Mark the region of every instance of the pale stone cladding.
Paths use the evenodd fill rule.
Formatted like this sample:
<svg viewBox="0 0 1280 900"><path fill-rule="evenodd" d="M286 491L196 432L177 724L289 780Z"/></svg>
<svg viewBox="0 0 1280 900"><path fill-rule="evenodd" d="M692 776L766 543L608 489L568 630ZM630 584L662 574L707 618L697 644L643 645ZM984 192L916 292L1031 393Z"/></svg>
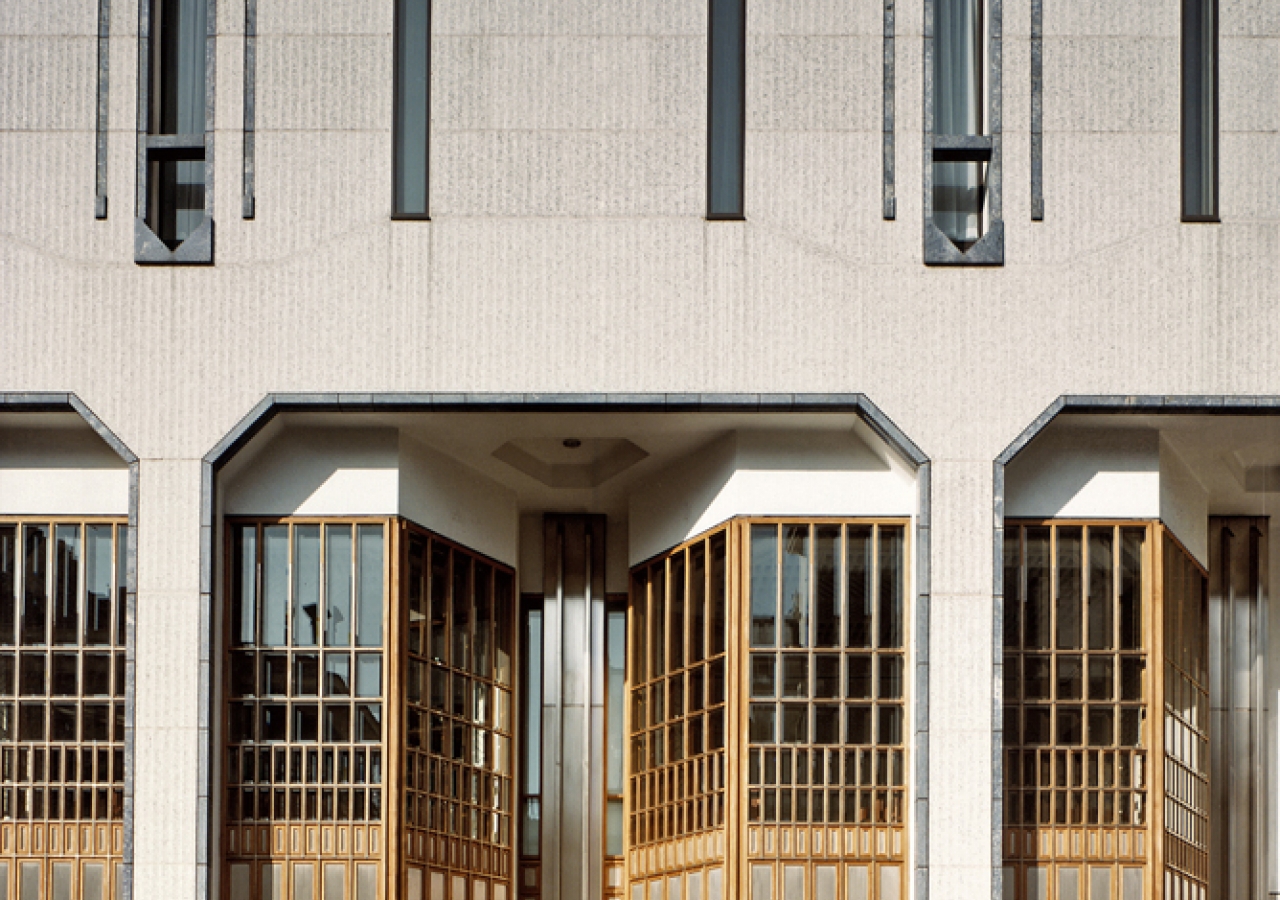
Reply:
<svg viewBox="0 0 1280 900"><path fill-rule="evenodd" d="M1221 0L1221 223L1179 221L1179 2L1047 3L1044 22L1044 222L1030 220L1030 2L1005 2L1003 12L1004 266L989 268L926 268L921 249L922 2L896 7L896 220L882 219L883 5L871 2L752 0L748 10L745 221L705 222L706 4L695 0L435 3L433 8L430 221L391 221L392 2L262 3L258 10L256 219L240 218L244 3L217 3L215 265L144 268L133 263L138 3L110 4L108 219L93 218L98 10L90 0L0 3L0 392L74 392L140 459L138 478L135 872L136 897L198 898L201 536L201 458L269 392L650 393L863 393L932 460L931 633L928 881L932 897L985 900L992 894L992 762L993 460L1060 395L1260 395L1280 394L1280 6L1271 0Z"/></svg>

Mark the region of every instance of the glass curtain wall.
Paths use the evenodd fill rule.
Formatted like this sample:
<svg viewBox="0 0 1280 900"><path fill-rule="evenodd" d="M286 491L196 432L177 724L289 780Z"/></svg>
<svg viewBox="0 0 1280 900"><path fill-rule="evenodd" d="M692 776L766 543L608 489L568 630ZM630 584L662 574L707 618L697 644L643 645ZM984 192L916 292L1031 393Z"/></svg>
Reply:
<svg viewBox="0 0 1280 900"><path fill-rule="evenodd" d="M0 896L29 900L78 897L82 900L105 900L120 889L124 834L126 623L126 564L128 529L120 520L24 520L0 520Z"/></svg>

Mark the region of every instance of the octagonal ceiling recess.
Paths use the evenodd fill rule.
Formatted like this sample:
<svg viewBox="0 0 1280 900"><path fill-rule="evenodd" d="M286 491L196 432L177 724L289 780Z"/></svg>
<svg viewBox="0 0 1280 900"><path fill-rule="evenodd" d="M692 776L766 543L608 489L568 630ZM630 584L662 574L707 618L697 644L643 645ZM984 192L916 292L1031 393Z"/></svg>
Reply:
<svg viewBox="0 0 1280 900"><path fill-rule="evenodd" d="M598 487L649 456L647 452L625 438L590 438L566 440L554 438L528 438L508 441L492 453L494 458L549 487L556 488L593 488Z"/></svg>

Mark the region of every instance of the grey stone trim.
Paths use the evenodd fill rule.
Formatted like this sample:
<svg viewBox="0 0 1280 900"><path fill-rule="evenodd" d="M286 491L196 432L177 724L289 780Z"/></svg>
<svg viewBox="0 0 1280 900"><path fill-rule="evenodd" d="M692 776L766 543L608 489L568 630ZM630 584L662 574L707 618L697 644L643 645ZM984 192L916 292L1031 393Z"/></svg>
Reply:
<svg viewBox="0 0 1280 900"><path fill-rule="evenodd" d="M165 142L148 133L151 102L150 44L151 22L149 2L139 2L138 51L137 152L134 245L134 262L141 264L213 264L214 155L215 151L213 136L215 127L217 0L207 0L205 60L206 64L205 131L202 136L205 172L204 221L176 250L170 250L145 223L148 192L148 148L163 146L168 143L183 147L190 146L191 139L184 135L180 141Z"/></svg>
<svg viewBox="0 0 1280 900"><path fill-rule="evenodd" d="M895 152L895 94L896 90L895 71L896 54L895 49L895 13L894 0L884 0L883 95L883 180L882 217L886 220L896 219Z"/></svg>
<svg viewBox="0 0 1280 900"><path fill-rule="evenodd" d="M997 456L993 464L993 545L992 700L993 704L992 739L993 800L992 807L992 900L1003 900L1003 852L1002 848L1003 802L1002 790L1003 780L1002 752L1003 746L1003 619L1004 611L1003 550L1005 512L1006 466L1060 414L1168 415L1280 415L1280 395L1062 395L1055 400Z"/></svg>
<svg viewBox="0 0 1280 900"><path fill-rule="evenodd" d="M136 663L137 556L139 458L73 393L53 392L0 393L0 412L74 412L82 417L86 423L128 466L129 476L127 521L129 534L126 556L126 634L124 758L125 768L123 794L123 833L121 891L121 900L133 900L135 755Z"/></svg>
<svg viewBox="0 0 1280 900"><path fill-rule="evenodd" d="M1043 0L1031 0L1030 48L1031 64L1031 115L1030 124L1031 188L1031 217L1033 221L1042 221L1044 217L1043 174Z"/></svg>
<svg viewBox="0 0 1280 900"><path fill-rule="evenodd" d="M934 37L936 0L924 0L923 31L924 44L923 111L924 116L923 195L923 260L926 265L1004 265L1004 234L1002 205L1002 0L987 0L987 50L986 69L988 102L986 135L975 138L934 135L935 109L933 90L935 59ZM982 159L987 161L987 202L991 224L981 238L966 251L960 251L933 222L933 163L940 154L947 159Z"/></svg>
<svg viewBox="0 0 1280 900"><path fill-rule="evenodd" d="M918 500L915 551L917 590L914 612L913 737L912 858L913 900L928 900L929 890L929 707L931 460L864 394L646 393L437 393L393 392L387 393L269 393L210 450L202 459L199 727L200 754L197 809L197 900L209 900L214 805L212 801L213 755L211 722L215 720L213 598L214 533L217 473L278 414L291 411L368 412L456 411L487 412L847 412L856 413L884 440L917 469Z"/></svg>
<svg viewBox="0 0 1280 900"><path fill-rule="evenodd" d="M109 58L110 0L98 0L97 75L95 138L96 151L95 172L95 195L94 214L96 219L106 219L108 210L107 183L107 171L109 120Z"/></svg>
<svg viewBox="0 0 1280 900"><path fill-rule="evenodd" d="M257 0L245 0L244 71L244 125L242 208L242 219L253 219L255 215L255 185L256 163L255 128L256 66L256 22Z"/></svg>

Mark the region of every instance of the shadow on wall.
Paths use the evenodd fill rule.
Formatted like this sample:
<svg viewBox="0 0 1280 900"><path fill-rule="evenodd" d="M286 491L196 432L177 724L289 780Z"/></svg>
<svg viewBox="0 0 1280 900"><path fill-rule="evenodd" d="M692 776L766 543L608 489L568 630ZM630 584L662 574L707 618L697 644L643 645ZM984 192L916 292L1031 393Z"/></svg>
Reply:
<svg viewBox="0 0 1280 900"><path fill-rule="evenodd" d="M1160 437L1158 431L1143 428L1113 429L1050 427L1012 460L1007 467L1005 513L1006 517L1047 518L1052 517L1155 518L1160 514Z"/></svg>
<svg viewBox="0 0 1280 900"><path fill-rule="evenodd" d="M849 516L913 516L916 510L915 477L911 468L891 455L876 437L863 432L864 425L835 431L788 432L737 430L714 440L638 484L631 494L629 513L631 541L628 554L633 565L737 515Z"/></svg>

